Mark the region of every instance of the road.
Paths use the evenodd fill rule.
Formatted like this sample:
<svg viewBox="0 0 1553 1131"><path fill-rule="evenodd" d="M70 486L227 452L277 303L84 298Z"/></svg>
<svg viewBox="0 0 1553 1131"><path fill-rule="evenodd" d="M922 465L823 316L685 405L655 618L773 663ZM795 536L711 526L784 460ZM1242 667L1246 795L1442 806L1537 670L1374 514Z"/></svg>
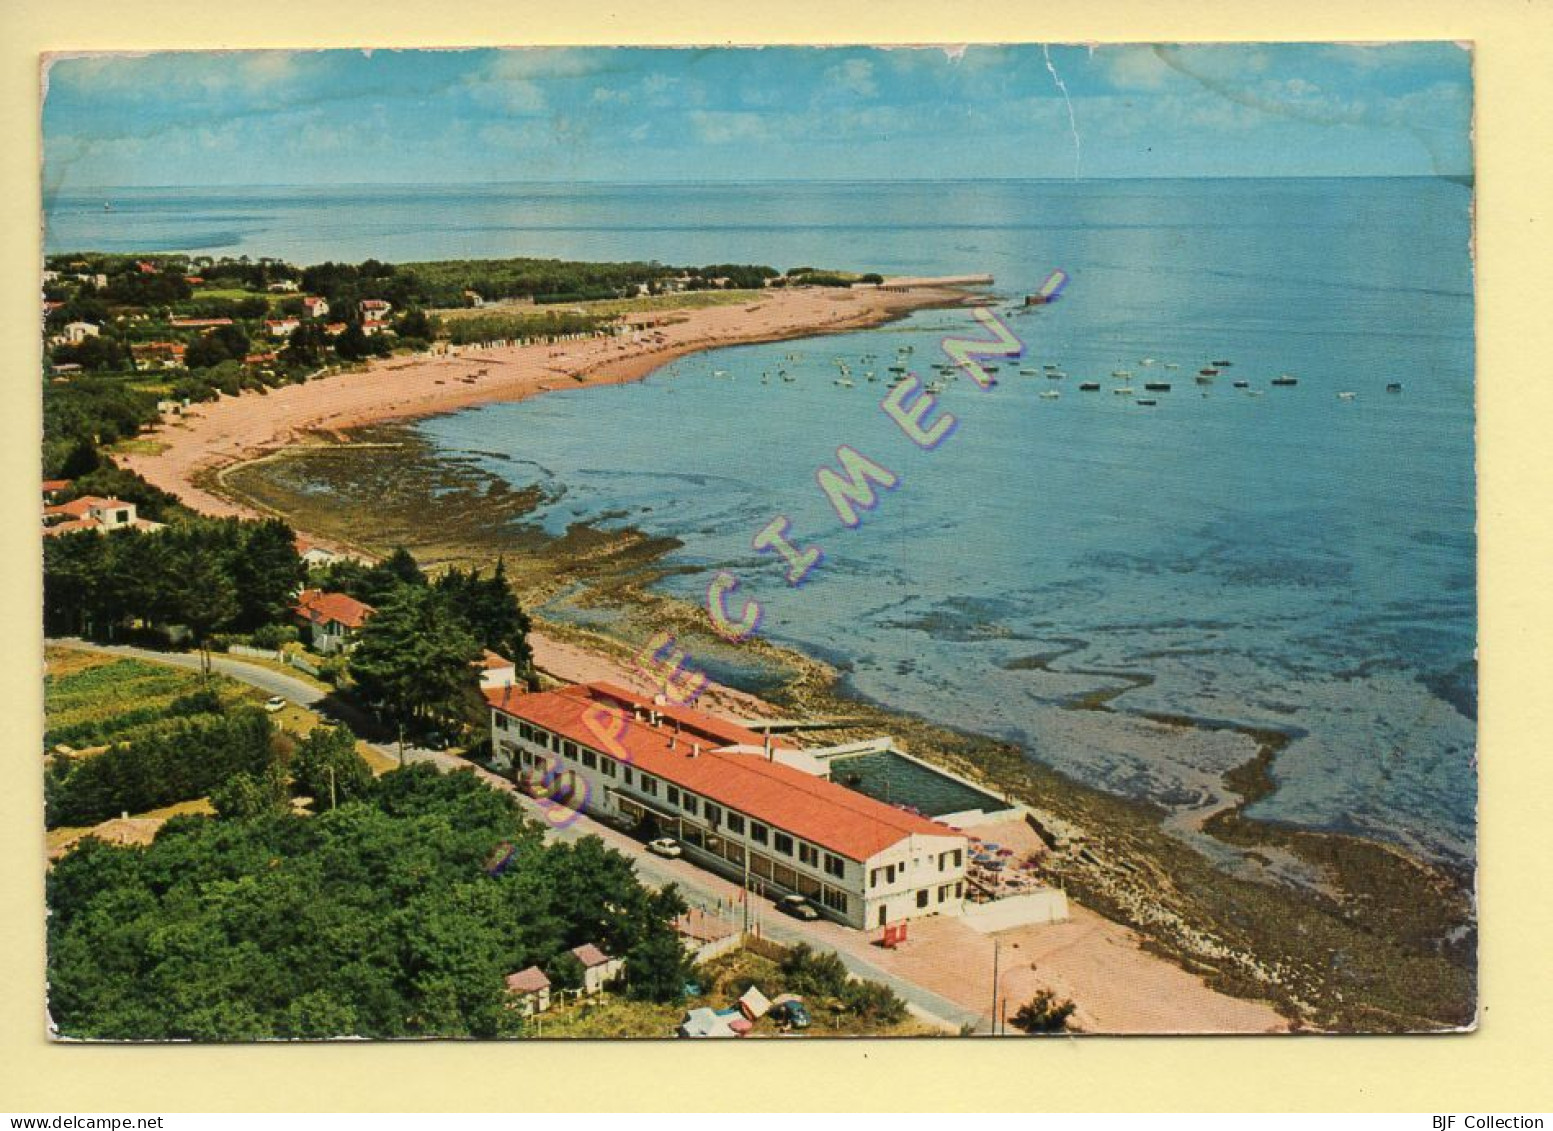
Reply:
<svg viewBox="0 0 1553 1131"><path fill-rule="evenodd" d="M674 882L689 905L739 922L745 913L740 886L684 860L668 860L647 854L641 844L624 833L584 816L557 828L539 802L519 792L513 782L455 755L411 746L404 750L406 763L430 762L445 772L470 769L489 785L515 797L527 815L546 826L548 838L569 842L593 835L635 861L637 872L645 882L661 887ZM979 1032L990 1031L990 1019L877 966L867 958L872 945L867 934L827 920L805 923L780 914L770 900L750 894L748 908L751 929L774 941L789 945L801 942L837 953L851 974L888 985L920 1018L955 1032L968 1026ZM220 654L212 656L212 670L303 707L317 709L328 694L300 678ZM72 638L56 638L46 643L199 670L198 655L157 651L128 645L103 645ZM389 759L399 759L398 745L367 741Z"/></svg>

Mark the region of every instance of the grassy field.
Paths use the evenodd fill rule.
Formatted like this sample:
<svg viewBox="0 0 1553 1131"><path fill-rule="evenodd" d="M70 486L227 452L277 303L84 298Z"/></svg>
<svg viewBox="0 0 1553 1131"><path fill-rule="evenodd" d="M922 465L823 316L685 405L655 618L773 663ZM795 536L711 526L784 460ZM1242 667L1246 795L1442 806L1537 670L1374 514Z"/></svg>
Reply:
<svg viewBox="0 0 1553 1131"><path fill-rule="evenodd" d="M724 291L695 291L656 295L646 295L627 298L590 300L553 305L555 310L579 310L589 315L616 316L631 313L683 310L748 303L762 297L766 292L755 290L728 290ZM451 322L486 316L542 313L552 308L549 304L541 305L522 303L490 303L480 308L450 308L431 311L438 318Z"/></svg>
<svg viewBox="0 0 1553 1131"><path fill-rule="evenodd" d="M197 672L96 653L53 647L46 649L45 706L45 746L61 744L87 748L126 739L164 723L175 700L201 690L202 682ZM210 684L224 703L261 703L265 697L260 691L215 675Z"/></svg>

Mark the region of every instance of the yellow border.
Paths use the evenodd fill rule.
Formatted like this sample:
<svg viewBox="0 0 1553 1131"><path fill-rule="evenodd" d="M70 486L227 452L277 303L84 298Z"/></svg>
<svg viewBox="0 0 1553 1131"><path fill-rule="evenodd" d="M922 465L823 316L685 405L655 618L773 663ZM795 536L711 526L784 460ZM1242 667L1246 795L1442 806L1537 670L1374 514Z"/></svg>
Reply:
<svg viewBox="0 0 1553 1131"><path fill-rule="evenodd" d="M1523 0L1327 0L1229 5L1173 0L945 4L924 0L845 5L828 0L784 0L780 4L658 3L631 8L469 0L457 5L280 0L244 6L197 0L127 3L104 0L0 4L0 138L0 232L5 232L0 327L6 407L0 451L6 530L4 628L13 653L0 671L0 694L13 712L0 780L0 1110L29 1111L708 1109L1306 1110L1545 1111L1553 1106L1547 1033L1553 1024L1548 833L1553 762L1544 727L1553 528L1548 486L1550 401L1553 397L1549 224L1552 6ZM44 1042L38 745L37 570L37 54L46 50L194 47L646 43L1280 40L1466 39L1476 43L1482 624L1482 1029L1476 1035L1432 1038L1262 1039L855 1043L805 1042L689 1048L668 1043L474 1046L56 1047Z"/></svg>

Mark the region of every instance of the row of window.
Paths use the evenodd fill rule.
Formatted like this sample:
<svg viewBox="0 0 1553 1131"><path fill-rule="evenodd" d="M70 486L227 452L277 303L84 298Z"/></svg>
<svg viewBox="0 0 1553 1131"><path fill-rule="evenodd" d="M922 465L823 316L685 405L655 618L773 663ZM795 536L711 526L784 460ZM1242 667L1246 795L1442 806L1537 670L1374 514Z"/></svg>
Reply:
<svg viewBox="0 0 1553 1131"><path fill-rule="evenodd" d="M886 886L895 883L898 874L903 877L906 871L906 863L883 865L870 870L869 887L874 888L881 886L881 879ZM938 871L943 872L952 867L958 869L963 865L963 850L955 849L941 853L938 857Z"/></svg>
<svg viewBox="0 0 1553 1131"><path fill-rule="evenodd" d="M791 857L796 855L800 863L837 878L845 877L845 860L759 822L732 811L725 811L721 806L668 783L662 783L666 802L692 816L702 817L713 829L722 824L728 831ZM516 726L520 738L552 751L612 779L623 769L624 783L651 797L658 798L660 781L643 771L637 785L632 767L622 765L615 759L518 719ZM510 730L511 720L497 712L498 726Z"/></svg>

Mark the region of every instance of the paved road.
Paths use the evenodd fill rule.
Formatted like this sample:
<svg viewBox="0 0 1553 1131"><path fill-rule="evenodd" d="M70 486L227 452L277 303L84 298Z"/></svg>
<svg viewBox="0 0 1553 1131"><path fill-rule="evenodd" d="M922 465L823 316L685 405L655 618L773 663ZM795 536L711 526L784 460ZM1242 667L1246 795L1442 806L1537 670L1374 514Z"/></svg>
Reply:
<svg viewBox="0 0 1553 1131"><path fill-rule="evenodd" d="M302 679L265 667L214 653L211 658L213 670L256 687L270 695L279 695L300 706L310 707L324 699L327 694ZM201 659L195 654L157 651L128 645L105 645L74 638L49 638L46 643L102 653L118 655L198 671Z"/></svg>
<svg viewBox="0 0 1553 1131"><path fill-rule="evenodd" d="M593 834L635 861L638 873L646 882L660 887L675 882L689 905L739 922L744 916L740 887L685 860L669 860L646 854L641 844L620 831L585 817L556 829L538 802L518 791L512 782L456 755L414 747L405 748L406 763L429 762L445 772L470 768L486 783L514 796L528 814L547 827L549 838L572 842ZM836 952L852 974L888 985L922 1018L954 1030L969 1026L982 1033L989 1030L989 1018L870 963L868 934L825 920L806 924L780 914L771 900L749 895L751 926L764 937L786 944L801 942ZM228 656L212 656L213 670L304 707L319 705L328 695L301 679ZM102 645L70 637L47 642L195 670L200 666L198 655L158 651L126 645ZM396 744L371 742L372 747L391 760L400 756Z"/></svg>

